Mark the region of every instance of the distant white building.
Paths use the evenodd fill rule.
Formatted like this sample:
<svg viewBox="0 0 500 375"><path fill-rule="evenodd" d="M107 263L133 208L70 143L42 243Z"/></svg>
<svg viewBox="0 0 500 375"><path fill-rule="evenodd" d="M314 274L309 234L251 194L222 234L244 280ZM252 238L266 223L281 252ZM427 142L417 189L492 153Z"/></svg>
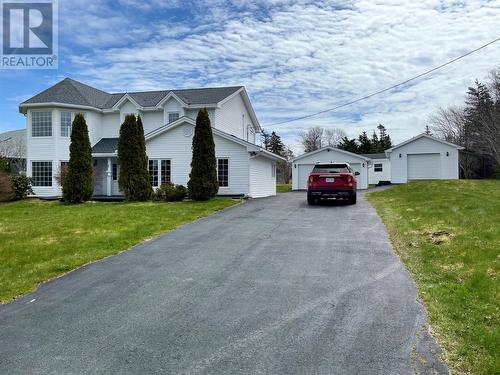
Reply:
<svg viewBox="0 0 500 375"><path fill-rule="evenodd" d="M464 149L462 147L425 134L421 134L386 150L385 154L389 157L391 169L391 183L405 183L410 180L427 179L459 179L459 150Z"/></svg>
<svg viewBox="0 0 500 375"><path fill-rule="evenodd" d="M20 104L19 111L26 116L27 164L27 174L33 178L35 195L42 197L55 197L61 195L61 189L55 177L61 166L69 160L69 147L72 121L76 113L80 112L85 116L89 131L95 169L94 194L106 196L122 195L117 184L120 170L117 158L117 147L120 127L127 114L141 115L144 127L151 185L155 188L166 182L186 185L189 178L192 150L192 139L196 116L201 108L207 108L213 129L220 195L237 195L255 197L262 197L276 194L276 162L283 159L256 145L256 134L262 131L244 86L124 93L108 93L71 79L67 78Z"/></svg>
<svg viewBox="0 0 500 375"><path fill-rule="evenodd" d="M396 183L405 183L410 180L429 179L459 179L459 151L462 147L425 134L420 134L387 150L383 153L358 155L331 147L327 147L322 149L301 155L293 160L292 171L292 190L302 190L307 188L307 179L315 163L320 162L349 162L354 170L360 172L358 178L358 189L366 189L370 185L385 182Z"/></svg>

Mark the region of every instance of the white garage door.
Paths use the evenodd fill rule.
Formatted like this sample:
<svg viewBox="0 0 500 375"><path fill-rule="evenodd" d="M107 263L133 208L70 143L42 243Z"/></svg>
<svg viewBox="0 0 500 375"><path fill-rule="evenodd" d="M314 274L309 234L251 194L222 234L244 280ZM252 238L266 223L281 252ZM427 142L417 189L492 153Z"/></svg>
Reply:
<svg viewBox="0 0 500 375"><path fill-rule="evenodd" d="M436 153L431 154L409 154L407 157L407 172L409 180L422 179L440 179L440 154Z"/></svg>
<svg viewBox="0 0 500 375"><path fill-rule="evenodd" d="M312 170L314 166L314 164L299 164L298 167L298 189L307 189L307 182L309 175Z"/></svg>

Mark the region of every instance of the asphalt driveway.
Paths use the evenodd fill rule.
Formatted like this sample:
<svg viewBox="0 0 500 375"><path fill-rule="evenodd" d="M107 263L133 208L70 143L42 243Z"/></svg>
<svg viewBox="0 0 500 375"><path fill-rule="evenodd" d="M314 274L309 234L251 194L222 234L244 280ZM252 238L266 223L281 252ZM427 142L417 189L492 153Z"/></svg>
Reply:
<svg viewBox="0 0 500 375"><path fill-rule="evenodd" d="M376 374L447 373L446 367L438 360L437 348L427 331L426 316L410 277L392 250L385 230L375 211L361 195L357 205L307 206L304 193L288 193L276 197L250 201L191 224L118 255L85 267L43 285L35 292L0 308L0 373L5 374L283 374Z"/></svg>

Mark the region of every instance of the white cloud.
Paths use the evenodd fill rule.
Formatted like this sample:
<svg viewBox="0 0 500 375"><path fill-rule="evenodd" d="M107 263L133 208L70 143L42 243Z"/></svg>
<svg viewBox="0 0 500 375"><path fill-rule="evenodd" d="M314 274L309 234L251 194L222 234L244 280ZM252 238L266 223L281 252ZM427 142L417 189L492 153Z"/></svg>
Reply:
<svg viewBox="0 0 500 375"><path fill-rule="evenodd" d="M168 20L128 27L117 13L101 8L94 11L111 12L115 17L88 17L93 35L84 31L76 42L88 47L93 45L92 37L100 42L85 55L71 58L82 80L110 90L135 90L242 84L247 87L262 125L273 123L322 110L389 86L457 56L497 37L500 20L500 4L496 1L394 1L390 0L345 2L341 1L258 1L234 0L230 3L217 0L206 0L187 4L192 12L206 8L209 15L201 14L192 22ZM298 131L317 125L343 127L351 137L363 130L372 131L378 123L383 123L397 142L423 131L427 117L437 106L461 103L467 86L476 78L483 79L499 62L500 43L414 83L406 89L384 94L336 112L305 120L271 127L284 136L286 143L296 143ZM121 0L122 4L149 12L141 1ZM179 8L178 1L161 2L164 8ZM109 40L102 34L107 26L109 30Z"/></svg>

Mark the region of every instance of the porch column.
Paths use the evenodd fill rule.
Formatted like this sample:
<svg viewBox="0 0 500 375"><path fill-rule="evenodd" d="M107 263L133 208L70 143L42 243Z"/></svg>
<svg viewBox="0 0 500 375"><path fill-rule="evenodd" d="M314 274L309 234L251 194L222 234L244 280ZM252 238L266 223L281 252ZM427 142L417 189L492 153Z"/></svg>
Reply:
<svg viewBox="0 0 500 375"><path fill-rule="evenodd" d="M107 196L111 196L112 194L112 162L111 158L107 158L107 168L106 175L107 179L106 180L107 184L106 187L106 194Z"/></svg>

